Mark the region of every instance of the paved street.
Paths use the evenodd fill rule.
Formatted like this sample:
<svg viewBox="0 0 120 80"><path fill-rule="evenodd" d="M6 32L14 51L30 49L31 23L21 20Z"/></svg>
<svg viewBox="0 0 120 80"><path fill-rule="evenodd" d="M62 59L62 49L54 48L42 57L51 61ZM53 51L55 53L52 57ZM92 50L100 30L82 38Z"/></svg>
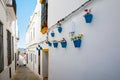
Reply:
<svg viewBox="0 0 120 80"><path fill-rule="evenodd" d="M11 80L43 80L41 79L35 74L26 67L22 66L21 67L17 67L17 69L14 76L13 76Z"/></svg>

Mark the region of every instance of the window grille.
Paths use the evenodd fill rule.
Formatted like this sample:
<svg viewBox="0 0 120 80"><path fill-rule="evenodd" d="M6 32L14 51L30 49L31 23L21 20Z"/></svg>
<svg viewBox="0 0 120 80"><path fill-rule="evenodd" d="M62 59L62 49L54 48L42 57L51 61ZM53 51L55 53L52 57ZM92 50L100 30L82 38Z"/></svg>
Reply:
<svg viewBox="0 0 120 80"><path fill-rule="evenodd" d="M14 60L14 37L12 37L12 48L11 46L12 50L12 60Z"/></svg>
<svg viewBox="0 0 120 80"><path fill-rule="evenodd" d="M43 0L43 3L41 5L41 32L44 34L47 30L48 26L47 25L47 18L48 6L47 0Z"/></svg>
<svg viewBox="0 0 120 80"><path fill-rule="evenodd" d="M9 66L12 62L11 55L11 34L7 29L7 47L8 59L8 64Z"/></svg>
<svg viewBox="0 0 120 80"><path fill-rule="evenodd" d="M3 50L3 25L0 21L0 73L3 71L4 67L4 56L3 53L4 55Z"/></svg>

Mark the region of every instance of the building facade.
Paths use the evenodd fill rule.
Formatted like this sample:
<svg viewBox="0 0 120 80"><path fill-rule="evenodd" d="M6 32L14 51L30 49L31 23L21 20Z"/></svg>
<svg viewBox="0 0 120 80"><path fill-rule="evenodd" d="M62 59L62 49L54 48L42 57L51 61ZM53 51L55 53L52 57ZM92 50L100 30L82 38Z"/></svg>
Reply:
<svg viewBox="0 0 120 80"><path fill-rule="evenodd" d="M15 57L17 52L17 48L18 34L18 29L16 17L16 1L14 0L0 0L0 80L9 80L13 75L15 71L16 65L16 57Z"/></svg>
<svg viewBox="0 0 120 80"><path fill-rule="evenodd" d="M35 73L42 79L47 79L48 75L48 68L47 63L48 63L47 59L49 58L42 58L45 57L43 54L45 53L45 55L48 53L48 47L46 43L45 44L47 35L46 32L47 29L46 22L47 24L45 14L41 14L47 11L44 10L46 5L41 5L39 0L37 0L37 4L32 16L31 15L30 20L26 33L26 47L27 61L27 65L29 68L30 69ZM43 49L41 51L41 45ZM45 63L43 67L43 65L44 61L46 64ZM44 67L45 65L46 67L46 68ZM45 11L40 11L43 10ZM42 28L41 26L42 24Z"/></svg>
<svg viewBox="0 0 120 80"><path fill-rule="evenodd" d="M120 16L119 15L120 11L119 10L120 4L119 6L120 1L116 0L113 1L105 0L58 0L48 0L48 16L49 38L48 38L51 43L53 40L57 40L58 44L58 48L54 48L53 46L49 48L49 80L119 80L120 78L119 73L120 75L120 63L119 65L120 60L119 55L120 57L120 51L119 46L120 48L120 41L119 43L120 38L119 36L120 32L119 21ZM79 34L82 34L83 36L81 40L81 46L79 47L74 47L74 41ZM88 20L87 24L84 18L86 13L91 13L93 18L92 22L90 23L88 18ZM61 43L60 41L64 39L63 38L67 41L67 46L66 48L62 48ZM59 24L60 22L62 27L62 31L60 34L58 31L58 26L60 26L55 24L59 22ZM52 30L53 32L54 30L55 37L51 37Z"/></svg>
<svg viewBox="0 0 120 80"><path fill-rule="evenodd" d="M119 33L120 28L119 26L120 24L118 19L120 18L119 13L120 13L119 9L120 5L119 6L120 1L116 0L112 1L104 0L98 1L100 0L79 0L75 1L71 0L40 0L40 5L38 0L39 8L36 9L31 18L29 26L26 33L27 50L28 58L28 64L27 66L37 74L44 79L53 80L107 80L119 80L120 78L119 74L120 72L120 63L119 65L120 60L119 55L120 57L120 49L119 51L120 43L120 36L119 38L120 31ZM87 16L88 15L91 17L88 17ZM88 18L85 20L86 17ZM37 10L38 12L35 11ZM91 20L92 17L92 22ZM74 44L77 43L76 45ZM34 30L35 27L35 31Z"/></svg>

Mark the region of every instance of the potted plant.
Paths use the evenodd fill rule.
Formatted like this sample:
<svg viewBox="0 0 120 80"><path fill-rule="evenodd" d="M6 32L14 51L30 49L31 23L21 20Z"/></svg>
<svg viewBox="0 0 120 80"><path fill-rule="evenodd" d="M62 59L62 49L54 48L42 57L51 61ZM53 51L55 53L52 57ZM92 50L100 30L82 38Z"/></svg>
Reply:
<svg viewBox="0 0 120 80"><path fill-rule="evenodd" d="M61 44L62 48L66 48L67 46L67 42L64 37L61 41Z"/></svg>
<svg viewBox="0 0 120 80"><path fill-rule="evenodd" d="M91 13L91 9L86 9L84 10L86 13L84 16L86 23L91 23L93 18L93 15Z"/></svg>
<svg viewBox="0 0 120 80"><path fill-rule="evenodd" d="M61 23L58 21L58 32L61 33L62 31Z"/></svg>
<svg viewBox="0 0 120 80"><path fill-rule="evenodd" d="M56 36L55 35L54 31L52 31L51 34L52 37Z"/></svg>
<svg viewBox="0 0 120 80"><path fill-rule="evenodd" d="M57 40L53 40L53 44L54 48L57 48L58 46L58 41Z"/></svg>
<svg viewBox="0 0 120 80"><path fill-rule="evenodd" d="M71 38L74 44L75 48L79 48L81 45L81 40L83 36L83 34L79 34L78 36L73 36L75 37Z"/></svg>

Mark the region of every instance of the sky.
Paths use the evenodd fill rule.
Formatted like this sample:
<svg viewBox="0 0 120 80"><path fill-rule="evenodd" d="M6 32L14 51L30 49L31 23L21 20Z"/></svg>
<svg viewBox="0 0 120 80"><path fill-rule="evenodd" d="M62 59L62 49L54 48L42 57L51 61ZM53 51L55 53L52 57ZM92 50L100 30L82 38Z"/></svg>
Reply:
<svg viewBox="0 0 120 80"><path fill-rule="evenodd" d="M17 8L17 13L18 27L19 37L18 48L25 48L25 35L27 28L29 24L29 20L31 15L32 15L34 10L37 3L37 0L16 0Z"/></svg>

